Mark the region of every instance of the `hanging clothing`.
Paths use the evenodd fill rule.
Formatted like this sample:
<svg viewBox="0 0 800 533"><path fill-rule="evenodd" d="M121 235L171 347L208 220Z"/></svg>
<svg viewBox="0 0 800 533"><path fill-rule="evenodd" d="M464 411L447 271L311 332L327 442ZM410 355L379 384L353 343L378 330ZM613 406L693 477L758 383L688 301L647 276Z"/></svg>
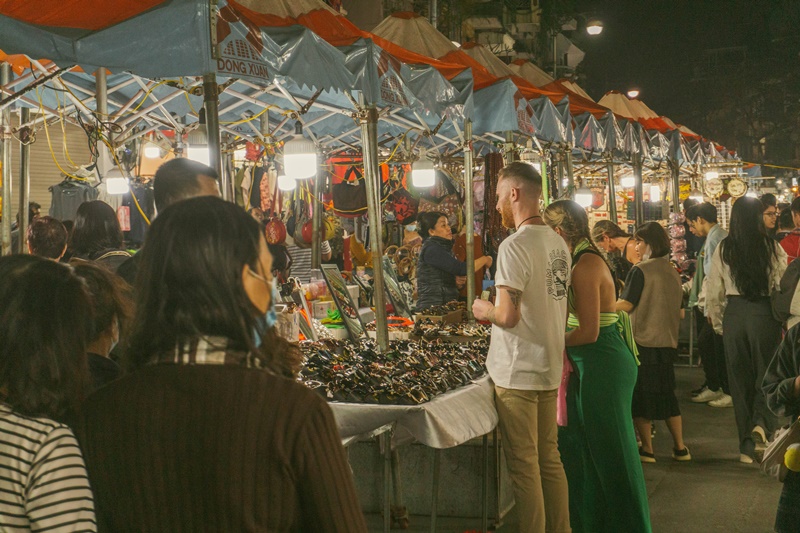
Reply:
<svg viewBox="0 0 800 533"><path fill-rule="evenodd" d="M138 246L143 244L148 225L143 218L133 199L134 194L139 205L146 215L148 220L152 221L155 214L155 207L153 191L151 185L131 183L131 190L123 196L122 205L128 207L130 211L130 231L124 232L125 241L130 245Z"/></svg>
<svg viewBox="0 0 800 533"><path fill-rule="evenodd" d="M261 208L261 200L262 188L261 183L265 176L266 173L263 165L257 165L252 170L252 180L249 197L249 206Z"/></svg>
<svg viewBox="0 0 800 533"><path fill-rule="evenodd" d="M98 191L87 182L82 182L70 179L66 179L60 183L49 188L51 195L51 206L49 212L50 216L62 221L71 220L75 220L78 208L82 203L98 199Z"/></svg>

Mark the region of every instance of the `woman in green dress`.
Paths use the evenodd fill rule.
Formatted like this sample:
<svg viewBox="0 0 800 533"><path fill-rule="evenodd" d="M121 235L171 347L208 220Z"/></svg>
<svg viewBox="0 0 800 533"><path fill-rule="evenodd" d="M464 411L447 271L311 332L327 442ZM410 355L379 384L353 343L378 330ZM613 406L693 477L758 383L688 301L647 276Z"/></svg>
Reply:
<svg viewBox="0 0 800 533"><path fill-rule="evenodd" d="M559 200L547 207L543 214L544 221L566 240L573 257L566 342L569 364L572 368L566 392L567 422L559 431L559 446L570 489L570 516L573 532L606 532L651 533L647 495L631 415L632 394L637 377L637 362L631 348L634 344L626 315L616 313L617 292L612 272L592 243L585 210L572 200Z"/></svg>

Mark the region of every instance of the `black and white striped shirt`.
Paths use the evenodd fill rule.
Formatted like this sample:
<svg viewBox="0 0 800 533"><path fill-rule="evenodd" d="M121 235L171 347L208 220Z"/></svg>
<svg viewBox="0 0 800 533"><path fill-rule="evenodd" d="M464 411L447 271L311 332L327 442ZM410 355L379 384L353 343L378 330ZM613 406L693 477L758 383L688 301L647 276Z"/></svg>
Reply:
<svg viewBox="0 0 800 533"><path fill-rule="evenodd" d="M82 454L74 435L69 427L45 418L32 418L20 415L12 411L9 406L0 403L0 531L7 532L29 531L42 532L97 532L93 499Z"/></svg>

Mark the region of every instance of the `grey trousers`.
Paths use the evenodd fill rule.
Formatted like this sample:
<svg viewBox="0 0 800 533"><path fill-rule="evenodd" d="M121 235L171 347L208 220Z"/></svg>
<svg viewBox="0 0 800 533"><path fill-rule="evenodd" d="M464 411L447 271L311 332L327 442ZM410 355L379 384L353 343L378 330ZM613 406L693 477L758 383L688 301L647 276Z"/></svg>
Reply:
<svg viewBox="0 0 800 533"><path fill-rule="evenodd" d="M735 416L739 437L740 453L753 457L755 444L751 434L753 427L758 425L764 428L768 435L779 427L779 419L768 408L761 387L766 368L773 357L781 341L781 325L773 318L769 298L763 298L756 301L749 301L741 297L729 297L723 320L723 336L730 391L733 400Z"/></svg>

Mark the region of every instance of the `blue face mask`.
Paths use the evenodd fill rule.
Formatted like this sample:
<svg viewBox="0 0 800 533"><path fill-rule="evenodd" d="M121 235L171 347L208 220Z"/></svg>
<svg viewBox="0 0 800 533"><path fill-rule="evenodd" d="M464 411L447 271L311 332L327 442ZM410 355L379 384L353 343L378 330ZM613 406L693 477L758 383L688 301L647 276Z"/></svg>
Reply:
<svg viewBox="0 0 800 533"><path fill-rule="evenodd" d="M259 348L262 343L261 332L265 332L274 327L277 322L276 302L280 299L280 294L278 289L277 280L273 277L271 283L262 276L252 271L249 271L251 275L261 280L271 288L271 295L270 304L265 314L257 318L257 325L254 329L254 335L253 335L255 347Z"/></svg>

